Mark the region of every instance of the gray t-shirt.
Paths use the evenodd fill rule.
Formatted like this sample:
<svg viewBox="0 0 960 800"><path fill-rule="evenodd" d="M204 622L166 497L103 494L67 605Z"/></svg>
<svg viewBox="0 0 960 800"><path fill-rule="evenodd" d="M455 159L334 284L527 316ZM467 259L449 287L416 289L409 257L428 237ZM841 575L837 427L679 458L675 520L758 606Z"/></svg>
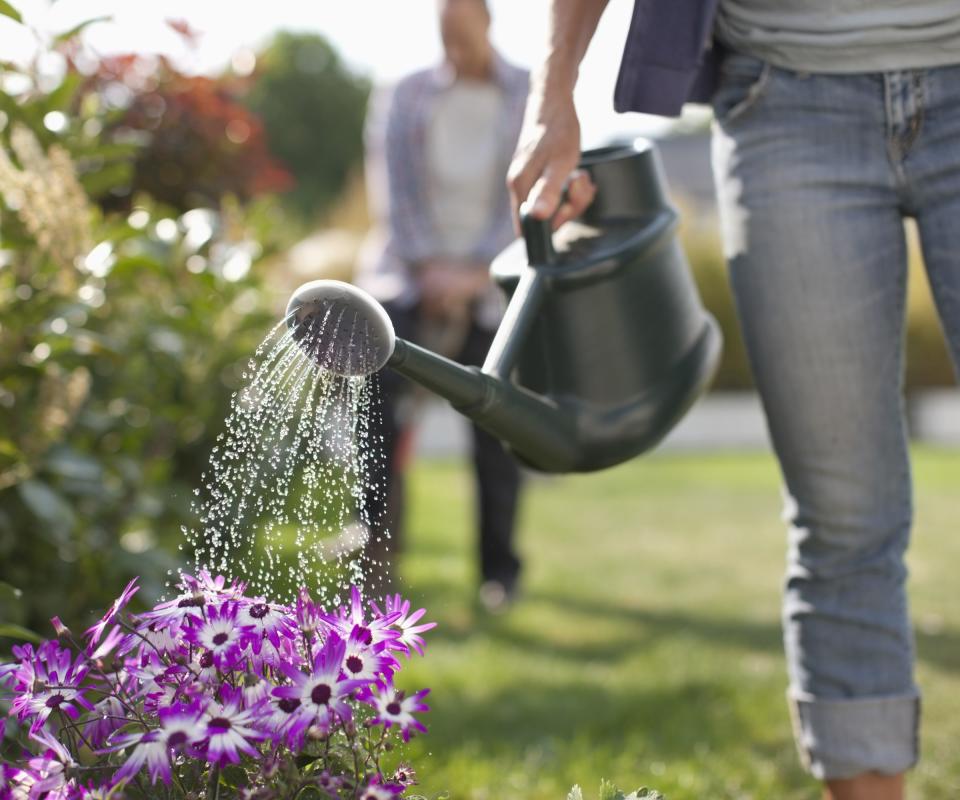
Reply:
<svg viewBox="0 0 960 800"><path fill-rule="evenodd" d="M427 130L427 182L431 216L441 254L459 259L468 256L489 227L496 200L508 165L503 164L496 132L502 114L503 94L497 85L488 81L457 80L437 96Z"/></svg>
<svg viewBox="0 0 960 800"><path fill-rule="evenodd" d="M758 57L778 66L805 72L836 73L875 72L960 64L960 0L721 0L716 29L717 38L733 50Z"/></svg>

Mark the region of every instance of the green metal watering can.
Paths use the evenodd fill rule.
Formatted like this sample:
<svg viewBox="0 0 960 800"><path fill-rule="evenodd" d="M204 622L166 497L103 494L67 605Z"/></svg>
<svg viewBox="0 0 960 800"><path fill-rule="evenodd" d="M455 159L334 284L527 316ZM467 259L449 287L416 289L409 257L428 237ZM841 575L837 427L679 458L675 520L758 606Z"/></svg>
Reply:
<svg viewBox="0 0 960 800"><path fill-rule="evenodd" d="M497 257L490 272L510 300L483 367L467 367L396 337L386 312L372 297L353 286L337 281L312 281L296 291L288 304L287 320L304 349L322 366L344 375L368 374L388 366L451 402L454 408L500 439L525 464L540 471L557 473L594 471L619 464L653 447L667 434L708 386L719 360L722 339L714 319L704 310L676 235L678 216L666 197L660 162L652 144L642 139L631 145L586 151L581 162L597 187L596 198L584 215L553 234L549 223L522 216L523 236Z"/></svg>

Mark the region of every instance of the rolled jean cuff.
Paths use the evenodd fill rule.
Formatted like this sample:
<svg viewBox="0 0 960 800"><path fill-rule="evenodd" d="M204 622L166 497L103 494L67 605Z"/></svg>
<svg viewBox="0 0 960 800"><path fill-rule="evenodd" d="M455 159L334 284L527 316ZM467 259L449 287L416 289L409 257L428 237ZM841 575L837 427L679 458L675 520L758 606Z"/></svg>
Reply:
<svg viewBox="0 0 960 800"><path fill-rule="evenodd" d="M868 772L891 775L903 772L915 765L919 755L920 692L907 695L845 699L821 699L791 690L788 695L796 742L803 763L812 775L821 780L850 778Z"/></svg>

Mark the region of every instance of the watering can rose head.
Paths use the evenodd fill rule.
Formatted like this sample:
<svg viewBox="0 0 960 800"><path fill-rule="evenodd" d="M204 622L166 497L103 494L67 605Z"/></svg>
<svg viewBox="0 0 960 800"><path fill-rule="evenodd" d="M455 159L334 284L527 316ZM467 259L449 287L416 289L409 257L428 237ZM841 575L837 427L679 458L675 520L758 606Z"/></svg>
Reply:
<svg viewBox="0 0 960 800"><path fill-rule="evenodd" d="M358 376L371 374L383 368L393 353L395 345L394 329L389 317L381 305L363 291L349 284L334 280L317 280L302 285L292 295L287 306L286 319L294 337L310 358L326 369L345 376Z"/></svg>
<svg viewBox="0 0 960 800"><path fill-rule="evenodd" d="M132 581L99 622L78 641L62 623L56 627L60 639L14 647L15 663L0 665L0 687L13 696L12 713L25 727L35 752L0 768L0 797L156 797L162 783L167 797L218 796L230 766L230 787L244 797L284 798L309 787L336 797L398 797L413 781L414 770L405 763L396 775L381 772L380 757L394 742L427 730L417 716L428 709L425 689L409 695L395 685L404 657L423 652L423 633L435 626L397 594L380 603L366 602L354 586L348 603L330 611L318 605L304 588L293 607L246 595L244 585L201 573L181 578L181 594L142 614L130 615L125 608L138 589Z"/></svg>

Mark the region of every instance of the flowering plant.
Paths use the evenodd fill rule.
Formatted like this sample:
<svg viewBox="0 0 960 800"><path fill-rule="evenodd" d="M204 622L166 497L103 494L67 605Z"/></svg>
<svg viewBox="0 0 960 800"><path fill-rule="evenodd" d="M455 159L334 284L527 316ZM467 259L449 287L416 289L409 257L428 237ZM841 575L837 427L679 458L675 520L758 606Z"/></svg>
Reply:
<svg viewBox="0 0 960 800"><path fill-rule="evenodd" d="M129 615L124 609L138 588L134 579L101 619L78 641L56 616L52 621L59 637L34 647L28 643L14 648L15 663L0 665L0 685L13 695L11 714L23 724L30 748L17 763L0 764L0 800L92 800L100 798L196 798L384 800L402 795L416 779L406 763L388 772L381 759L397 742L426 729L414 714L428 710L423 701L428 689L408 696L393 684L401 665L398 656L424 652L421 634L435 625L420 622L425 610L414 610L397 594L380 605L365 602L354 586L349 604L328 613L302 588L293 608L244 594L245 586L201 571L198 577L182 576L180 595L140 615Z"/></svg>

